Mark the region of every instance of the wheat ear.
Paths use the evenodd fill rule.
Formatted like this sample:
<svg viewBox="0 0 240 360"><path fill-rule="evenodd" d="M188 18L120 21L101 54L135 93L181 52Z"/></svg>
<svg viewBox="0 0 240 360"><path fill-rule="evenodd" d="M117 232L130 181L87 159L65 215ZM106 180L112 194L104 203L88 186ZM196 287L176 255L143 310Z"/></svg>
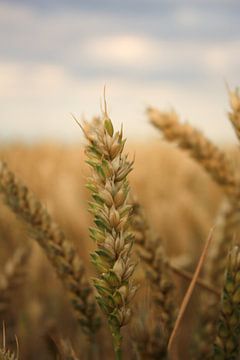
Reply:
<svg viewBox="0 0 240 360"><path fill-rule="evenodd" d="M26 264L28 260L30 253L30 247L20 248L16 250L14 254L7 262L2 272L0 280L0 314L5 313L7 309L10 304L12 297L15 296L17 289L20 288L24 280L24 276L26 271Z"/></svg>
<svg viewBox="0 0 240 360"><path fill-rule="evenodd" d="M149 356L153 359L159 356L166 356L167 352L167 346L168 340L173 328L176 316L175 288L171 276L171 272L166 255L164 252L163 247L159 239L154 236L147 222L143 209L136 198L135 196L132 200L133 204L133 211L131 220L131 224L135 239L135 249L139 257L145 266L146 273L147 277L150 282L151 290L156 311L155 328L152 329L152 334L148 338L149 342ZM146 342L143 351L146 353L147 346ZM162 338L157 341L157 337L161 336ZM159 336L159 329L163 329L162 330ZM138 349L142 348L141 343ZM141 335L139 338L141 342Z"/></svg>
<svg viewBox="0 0 240 360"><path fill-rule="evenodd" d="M28 188L19 181L13 173L8 168L6 163L0 162L0 192L3 195L5 202L16 215L27 224L31 237L35 239L44 250L48 258L54 267L59 277L63 282L67 290L77 318L81 325L84 332L90 336L96 332L99 326L99 319L96 314L96 309L92 289L87 280L83 263L79 257L77 252L73 245L66 238L64 234L48 213L44 207L37 199L34 194L30 192Z"/></svg>
<svg viewBox="0 0 240 360"><path fill-rule="evenodd" d="M205 170L209 173L213 180L221 186L227 194L232 196L235 191L236 182L234 173L224 153L210 141L199 131L186 123L184 124L180 124L178 115L174 111L170 112L162 112L153 108L149 108L147 111L150 121L155 127L161 131L166 140L177 143L179 147L188 151L191 157L201 164Z"/></svg>
<svg viewBox="0 0 240 360"><path fill-rule="evenodd" d="M236 91L229 91L229 95L231 110L228 114L229 119L231 122L234 128L236 134L239 140L240 140L240 96L239 89L234 90Z"/></svg>
<svg viewBox="0 0 240 360"><path fill-rule="evenodd" d="M121 359L121 342L122 338L120 329L130 321L132 310L131 312L130 303L136 291L137 287L131 280L135 265L130 259L133 242L133 234L129 231L130 215L132 208L128 203L129 186L127 176L132 169L133 162L128 160L126 155L123 155L123 151L125 142L122 132L114 132L113 125L105 110L103 119L96 124L85 123L81 126L88 142L86 148L87 162L90 166L92 170L92 175L89 179L88 187L92 193L92 202L90 202L90 211L94 216L95 227L90 228L91 237L95 242L97 246L96 251L91 254L92 261L97 271L98 276L93 281L98 293L97 300L102 310L107 317L113 339L115 354L117 359Z"/></svg>
<svg viewBox="0 0 240 360"><path fill-rule="evenodd" d="M224 286L222 294L220 314L218 322L217 335L214 344L213 354L211 359L216 359L233 360L238 358L239 354L239 344L240 322L240 246L234 246L229 253Z"/></svg>

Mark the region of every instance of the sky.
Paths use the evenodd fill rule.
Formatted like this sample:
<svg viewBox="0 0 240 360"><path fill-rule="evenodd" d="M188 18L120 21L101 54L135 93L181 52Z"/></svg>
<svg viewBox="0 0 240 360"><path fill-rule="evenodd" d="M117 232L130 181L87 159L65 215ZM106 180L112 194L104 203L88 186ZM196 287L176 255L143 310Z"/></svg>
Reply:
<svg viewBox="0 0 240 360"><path fill-rule="evenodd" d="M77 141L82 136L73 119L72 114L79 118L83 116L87 118L100 114L100 105L105 84L109 114L117 128L123 124L126 136L132 139L144 139L148 141L159 136L151 127L145 114L146 107L150 105L165 110L173 108L177 111L183 121L187 121L204 132L215 142L232 142L237 140L227 119L227 112L229 108L226 82L232 89L240 85L240 2L236 0L194 0L190 1L180 0L65 0L0 0L0 141L40 141L44 139L54 139L66 142Z"/></svg>

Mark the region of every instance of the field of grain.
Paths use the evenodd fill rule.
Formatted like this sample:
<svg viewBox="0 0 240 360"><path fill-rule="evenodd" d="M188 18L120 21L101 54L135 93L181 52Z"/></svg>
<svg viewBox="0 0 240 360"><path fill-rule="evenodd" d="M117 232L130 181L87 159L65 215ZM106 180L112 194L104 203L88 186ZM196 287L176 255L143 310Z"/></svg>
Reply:
<svg viewBox="0 0 240 360"><path fill-rule="evenodd" d="M98 187L93 189L93 200L86 184L93 174L85 160L95 158L104 167L103 159L113 164L116 155L121 160L122 150L111 156L104 155L104 149L87 138L84 142L73 145L63 145L56 143L42 143L37 145L9 144L0 146L0 190L1 194L0 213L0 262L1 266L0 289L0 318L3 325L3 344L0 353L0 359L18 359L114 359L114 349L116 359L238 359L239 354L240 304L239 287L240 251L238 246L239 214L238 151L234 149L219 149L189 125L183 125L175 113L162 113L150 108L147 114L159 133L159 140L151 143L127 143L123 152L130 154L121 172L134 157L133 170L119 177L117 184L110 181L108 188L104 188L108 180L101 180L101 172L94 175L92 182ZM119 234L127 239L128 230L133 236L133 246L121 255L117 254L111 269L101 257L107 256L102 235L111 230L103 230L98 215L106 210L109 199L104 197L110 186L116 186L119 194L122 186L123 191L109 208L109 220L115 230L122 217L129 227L123 227ZM192 295L178 327L174 326L178 315L183 309L182 301L194 273L210 231L214 226L210 248L206 255ZM238 93L232 93L230 118L238 136L240 125L240 99ZM101 267L107 266L110 275L120 276L121 282L110 290L104 288ZM101 125L104 136L113 138L112 129L106 121ZM104 307L105 315L101 311L95 300L94 283ZM119 273L121 266L134 278L133 282ZM94 215L96 228L91 237L96 237L95 242L89 237L89 227L93 227ZM95 149L89 148L85 154L87 140ZM88 210L90 200L92 204L93 215ZM89 254L94 252L93 261L91 265ZM176 333L169 343L173 328ZM128 269L135 263L134 273ZM137 286L136 295L130 299L131 292L135 292ZM118 143L123 146L120 133ZM122 255L122 266L117 262ZM96 246L101 250L96 256ZM127 255L133 263L128 263ZM227 275L224 283L224 271Z"/></svg>

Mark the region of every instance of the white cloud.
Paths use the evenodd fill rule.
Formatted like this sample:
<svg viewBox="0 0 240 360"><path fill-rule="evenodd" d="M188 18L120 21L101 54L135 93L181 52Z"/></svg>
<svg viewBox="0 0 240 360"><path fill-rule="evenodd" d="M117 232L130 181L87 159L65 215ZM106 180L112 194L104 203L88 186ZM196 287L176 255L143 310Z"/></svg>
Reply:
<svg viewBox="0 0 240 360"><path fill-rule="evenodd" d="M148 38L142 37L141 36L122 34L124 35L108 36L104 36L88 40L85 44L85 50L88 57L107 66L118 66L137 67L142 66L147 64L151 66L152 62L153 56L157 49L157 43Z"/></svg>

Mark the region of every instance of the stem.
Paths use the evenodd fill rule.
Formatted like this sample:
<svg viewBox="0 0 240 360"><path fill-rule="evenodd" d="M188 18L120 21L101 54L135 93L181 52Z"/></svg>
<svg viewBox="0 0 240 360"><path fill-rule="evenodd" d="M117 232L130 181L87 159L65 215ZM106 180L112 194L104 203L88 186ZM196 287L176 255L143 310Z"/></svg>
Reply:
<svg viewBox="0 0 240 360"><path fill-rule="evenodd" d="M117 348L116 350L115 348L115 359L117 360L121 360L122 358L122 353L121 348Z"/></svg>
<svg viewBox="0 0 240 360"><path fill-rule="evenodd" d="M120 328L114 328L112 332L113 342L114 349L115 355L115 360L121 360L122 358L122 349L121 351L122 337L120 332Z"/></svg>
<svg viewBox="0 0 240 360"><path fill-rule="evenodd" d="M99 353L97 344L96 340L96 336L92 335L89 339L89 347L88 356L88 360L98 359L99 357Z"/></svg>

